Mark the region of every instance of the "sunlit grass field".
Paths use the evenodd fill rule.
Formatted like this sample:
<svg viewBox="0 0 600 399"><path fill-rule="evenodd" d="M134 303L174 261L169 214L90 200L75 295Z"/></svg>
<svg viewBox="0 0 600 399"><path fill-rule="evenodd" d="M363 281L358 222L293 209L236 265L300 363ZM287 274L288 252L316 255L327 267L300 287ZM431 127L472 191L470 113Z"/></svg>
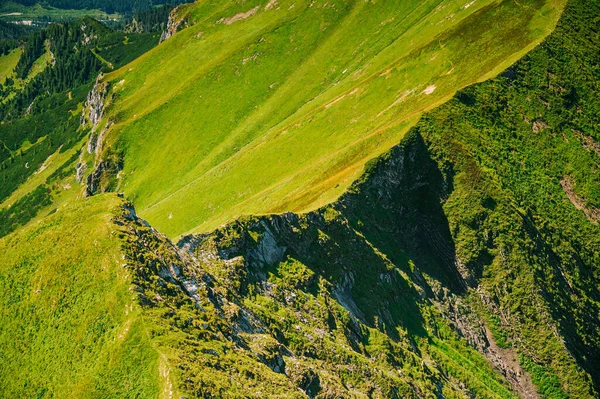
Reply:
<svg viewBox="0 0 600 399"><path fill-rule="evenodd" d="M310 210L337 199L363 171L365 164L399 142L424 113L447 101L459 88L494 76L539 43L553 28L566 0L498 1L318 1L224 2L203 0L180 8L180 15L189 19L189 26L134 62L103 77L111 86L105 121L115 122L102 148L123 150L124 164L118 189L133 201L141 216L170 237L210 230L241 215ZM116 225L110 221L124 203L114 193L82 198L83 187L74 180L74 164L93 155L77 156L88 140L84 138L71 148L54 152L28 179L0 203L0 211L6 210L44 184L52 187L52 202L25 225L0 240L0 362L0 397L136 397L175 397L162 367L171 367L175 385L182 383L183 368L174 367L186 356L202 381L233 381L229 370L217 373L193 360L200 351L185 348L195 342L171 327L164 307L145 312L137 306ZM451 380L461 381L475 397L515 398L504 378L484 358L455 335L455 331L439 322L434 335L416 341L425 360L441 365ZM535 318L547 317L532 304L525 339L543 342L547 357L561 360L547 369L524 357L520 360L538 387L556 387L561 396L560 381L568 381L573 392L586 392L578 365L564 362L562 337ZM463 181L457 178L459 200L471 199L448 213L461 222L484 206ZM293 271L308 270L310 265L282 263L269 274L269 282L280 285L295 283ZM486 268L498 273L493 284L487 274L480 287L518 279L514 277L517 263L497 263ZM372 328L366 350L374 355L390 353L394 343ZM251 297L245 305L268 316L277 302L270 295ZM249 370L255 367L240 350L231 350L220 357ZM510 294L518 301L529 302L538 289L532 280ZM0 57L0 80L14 68L16 54ZM341 254L360 254L353 245L340 246L342 236L331 236ZM499 346L511 347L499 325L490 326ZM214 352L227 347L222 340L201 343ZM256 380L270 382L283 380L282 374L266 373ZM470 250L471 235L457 240L459 250ZM408 375L419 382L422 362L418 361ZM353 265L372 268L370 257L355 258ZM46 140L45 136L20 148L27 153ZM466 142L477 137L478 121L475 117ZM294 320L295 312L281 308L281 319ZM479 105L498 100L482 91ZM38 70L48 64L47 53L37 61ZM51 178L65 166L71 166L61 178ZM379 285L379 273L364 274L369 278ZM464 152L483 164L476 150ZM202 266L225 272L221 264ZM297 323L307 329L315 327L299 319ZM386 254L377 252L383 263L390 262ZM157 338L152 325L164 328ZM368 300L370 290L355 297ZM79 122L79 104L72 115ZM530 273L531 264L523 262L523 269ZM445 397L454 397L451 384ZM335 273L343 270L331 261Z"/></svg>
<svg viewBox="0 0 600 399"><path fill-rule="evenodd" d="M501 1L478 0L349 2L341 1L279 1L268 7L267 2L251 1L242 4L202 1L181 8L192 25L132 63L104 78L112 83L113 98L106 117L115 123L107 143L117 142L126 150L121 188L149 222L172 237L189 232L207 231L240 215L311 210L338 197L363 170L364 164L397 143L425 111L447 100L458 89L498 73L528 51L553 29L565 0Z"/></svg>
<svg viewBox="0 0 600 399"><path fill-rule="evenodd" d="M130 277L123 265L120 242L117 236L116 227L110 220L123 203L113 195L103 195L84 201L72 201L71 205L61 207L52 215L31 223L17 232L0 240L0 315L2 327L0 331L0 380L0 396L5 397L157 397L160 387L158 368L158 353L153 349L141 318L137 303L130 289Z"/></svg>
<svg viewBox="0 0 600 399"><path fill-rule="evenodd" d="M13 50L8 54L0 56L0 84L5 84L6 78L11 76L17 64L22 53L22 50L19 48Z"/></svg>

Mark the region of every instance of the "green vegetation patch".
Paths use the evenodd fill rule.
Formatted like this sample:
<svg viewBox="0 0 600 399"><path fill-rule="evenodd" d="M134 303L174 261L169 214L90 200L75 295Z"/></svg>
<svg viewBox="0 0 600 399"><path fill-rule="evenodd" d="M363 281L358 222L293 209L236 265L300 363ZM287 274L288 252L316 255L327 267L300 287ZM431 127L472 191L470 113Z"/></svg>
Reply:
<svg viewBox="0 0 600 399"><path fill-rule="evenodd" d="M115 21L122 18L120 14L114 12L110 13L105 12L98 9L75 9L67 7L56 8L50 5L46 2L35 2L29 5L18 4L17 2L7 1L0 5L0 21L45 27L52 22L64 23L88 16L103 21Z"/></svg>
<svg viewBox="0 0 600 399"><path fill-rule="evenodd" d="M36 216L37 212L42 208L52 204L51 191L48 187L41 185L8 208L0 209L0 237L2 237L13 231L19 226L24 225Z"/></svg>
<svg viewBox="0 0 600 399"><path fill-rule="evenodd" d="M0 85L4 85L7 78L8 78L12 75L14 70L18 63L22 53L22 49L16 48L18 49L13 49L10 53L0 56Z"/></svg>
<svg viewBox="0 0 600 399"><path fill-rule="evenodd" d="M490 293L479 298L488 307L490 327L501 343L513 343L524 355L524 366L531 371L534 382L549 397L595 395L590 385L597 391L600 383L600 322L596 316L600 313L600 231L598 225L600 218L600 133L597 122L600 112L598 72L600 48L596 24L600 14L600 7L594 1L574 0L569 2L555 31L538 47L495 79L465 89L445 105L427 114L415 129L424 139L439 167L448 188L443 205L457 256L473 283Z"/></svg>
<svg viewBox="0 0 600 399"><path fill-rule="evenodd" d="M52 215L0 240L0 316L2 327L0 331L0 356L2 360L0 393L1 397L101 397L105 398L142 397L156 397L159 391L158 354L152 347L144 326L139 317L139 311L129 290L131 280L122 264L120 245L112 219L121 202L112 197L99 196L60 209Z"/></svg>

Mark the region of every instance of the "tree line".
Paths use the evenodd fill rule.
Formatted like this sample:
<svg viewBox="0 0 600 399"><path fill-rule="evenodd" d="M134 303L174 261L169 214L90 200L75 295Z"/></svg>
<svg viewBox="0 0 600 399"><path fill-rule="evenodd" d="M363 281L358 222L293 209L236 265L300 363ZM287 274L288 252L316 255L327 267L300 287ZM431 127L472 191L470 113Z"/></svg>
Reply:
<svg viewBox="0 0 600 399"><path fill-rule="evenodd" d="M137 11L149 9L158 5L183 3L189 0L46 0L45 3L56 8L69 9L99 9L109 13L131 13ZM15 2L23 5L30 6L34 5L40 2L39 0L15 0Z"/></svg>

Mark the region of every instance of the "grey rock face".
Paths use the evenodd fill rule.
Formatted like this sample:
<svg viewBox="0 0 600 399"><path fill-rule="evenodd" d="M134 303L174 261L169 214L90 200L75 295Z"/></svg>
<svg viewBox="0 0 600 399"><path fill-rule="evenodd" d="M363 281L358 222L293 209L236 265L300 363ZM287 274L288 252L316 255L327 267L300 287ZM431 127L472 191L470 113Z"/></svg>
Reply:
<svg viewBox="0 0 600 399"><path fill-rule="evenodd" d="M84 162L78 162L76 166L76 181L81 184L83 182L84 178L85 171L87 170L87 164Z"/></svg>
<svg viewBox="0 0 600 399"><path fill-rule="evenodd" d="M102 119L104 112L105 102L108 91L108 82L99 82L103 78L103 74L100 73L92 90L88 95L81 118L81 125L91 124L93 133L97 128L99 123ZM93 152L88 144L88 150L91 154Z"/></svg>
<svg viewBox="0 0 600 399"><path fill-rule="evenodd" d="M187 24L185 18L179 18L177 13L179 8L177 7L173 9L169 17L166 30L162 33L159 44L171 37L176 33L183 27Z"/></svg>
<svg viewBox="0 0 600 399"><path fill-rule="evenodd" d="M262 223L265 230L259 243L256 249L251 253L250 257L256 259L259 263L270 265L281 261L284 256L286 248L278 245L277 241L266 223Z"/></svg>

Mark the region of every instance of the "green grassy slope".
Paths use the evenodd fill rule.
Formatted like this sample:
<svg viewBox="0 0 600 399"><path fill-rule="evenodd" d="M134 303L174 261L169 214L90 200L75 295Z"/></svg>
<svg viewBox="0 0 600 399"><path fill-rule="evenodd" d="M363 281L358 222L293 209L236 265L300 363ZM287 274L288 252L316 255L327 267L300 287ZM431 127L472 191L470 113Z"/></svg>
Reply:
<svg viewBox="0 0 600 399"><path fill-rule="evenodd" d="M19 49L14 49L8 54L0 56L0 84L4 84L7 77L10 77L19 60L22 51Z"/></svg>
<svg viewBox="0 0 600 399"><path fill-rule="evenodd" d="M346 187L343 183L371 157L384 151L338 201L310 213L243 217L208 234L186 236L177 246L134 215L127 203L107 193L82 200L73 176L84 129L44 134L51 112L3 126L12 146L4 150L3 176L32 176L16 191L3 184L0 228L42 210L33 220L0 240L0 397L300 397L591 398L598 397L600 360L600 239L600 136L598 129L599 5L593 0L570 0L555 32L534 50L495 79L466 88L439 107L428 111L411 131L412 118L447 98L446 94L506 62L509 45L499 46L498 59L481 56L479 63L461 62L466 81L430 59L433 48L444 61L473 50L466 39L497 10L515 26L530 19L532 26L551 26L552 19L541 21L544 12L509 14L524 5L503 1L465 18L465 22L429 44L424 23L404 34L425 46L378 75L403 42L385 39L393 30L370 36L363 53L329 55L329 48L373 25L355 23L372 4L350 6L331 34L306 27L321 27L323 12L338 13L335 7L316 12L279 6L225 26L213 22L250 6L201 2L180 11L197 23L106 79L113 85L107 117L117 124L100 155L126 156L121 187L139 203L165 195L169 184L180 185L211 162L218 162L213 183L206 177L164 197L175 209L146 206L147 215L160 211L169 236L184 228L177 215L189 216L192 229L203 229L242 212L311 208ZM273 93L239 90L238 77L259 90L266 77L261 66L287 77ZM306 33L302 55L270 53L299 29ZM330 161L345 171L340 176L301 183L303 174L320 170ZM243 202L254 194L235 189L266 185L265 202ZM23 172L26 157L47 161L47 170ZM289 170L324 157L327 161L296 175ZM273 21L269 13L298 12L293 21ZM65 136L71 143L62 151L46 140ZM478 49L508 37L478 38ZM213 45L219 40L232 42L233 55ZM283 176L292 176L279 191L268 189ZM65 113L74 107L65 93L61 97ZM522 51L530 41L516 41L514 52ZM17 133L39 125L26 140ZM50 187L53 204L47 205L44 187ZM158 73L150 64L165 56ZM422 92L434 83L437 87L430 95ZM343 115L358 120L347 127ZM358 149L349 146L366 134ZM326 156L331 147L347 150ZM279 25L266 30L265 19ZM172 156L181 151L192 160ZM179 71L180 80L165 80ZM324 188L324 197L310 197ZM196 63L179 62L196 56ZM404 97L409 87L420 88Z"/></svg>
<svg viewBox="0 0 600 399"><path fill-rule="evenodd" d="M139 309L130 291L130 280L127 270L122 267L122 254L116 226L110 221L121 208L122 202L111 196L99 196L84 202L76 202L0 241L0 317L2 325L0 332L0 396L8 398L93 397L113 398L134 397L156 397L163 385L158 370L159 355L151 346L144 325L139 316Z"/></svg>
<svg viewBox="0 0 600 399"><path fill-rule="evenodd" d="M175 285L148 283L145 306L160 315L165 304L151 299L156 290L162 298L188 296L205 310L194 310L191 304L168 310L172 332L182 336L175 342L165 342L183 352L173 357L179 380L190 395L245 397L254 395L254 389L243 390L236 382L275 396L281 390L281 373L312 397L359 397L365 391L376 397L404 397L436 395L447 397L511 397L508 381L521 397L558 398L596 398L600 384L600 262L599 220L600 138L597 122L600 112L598 76L600 38L597 29L600 8L595 1L572 0L556 30L544 43L495 79L465 89L447 103L426 114L399 146L367 166L365 173L338 202L311 213L242 218L211 233L185 237L178 245L197 258L198 265L183 266L168 280ZM464 345L464 339L486 356L508 380L494 373L484 359ZM247 348L259 365L248 370ZM147 267L156 264L151 257L144 256ZM220 312L227 322L208 316Z"/></svg>
<svg viewBox="0 0 600 399"><path fill-rule="evenodd" d="M457 89L498 72L531 48L552 29L565 1L533 1L522 3L511 1L477 1L337 2L277 1L267 8L267 2L221 3L202 1L181 9L190 26L126 67L103 78L113 86L111 103L106 118L115 123L107 142L118 140L125 153L121 189L133 200L141 215L170 236L210 229L241 214L309 210L337 198L359 174L366 162L393 146L424 111L449 98Z"/></svg>

